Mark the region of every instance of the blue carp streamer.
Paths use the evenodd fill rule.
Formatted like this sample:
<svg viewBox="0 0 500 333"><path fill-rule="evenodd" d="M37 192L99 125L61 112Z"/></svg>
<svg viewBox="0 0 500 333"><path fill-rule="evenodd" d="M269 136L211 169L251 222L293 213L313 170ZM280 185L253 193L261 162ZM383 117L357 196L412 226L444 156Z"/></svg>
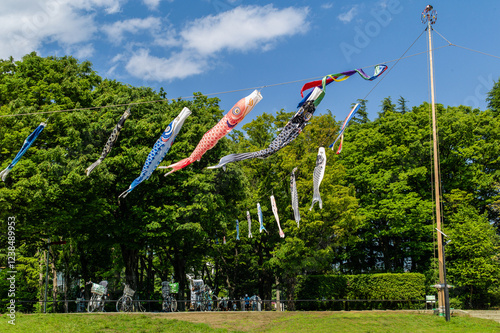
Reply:
<svg viewBox="0 0 500 333"><path fill-rule="evenodd" d="M263 223L263 216L261 208L260 203L257 203L258 216L259 222L260 223L259 232L262 233L262 231L266 231L267 234L267 231L264 226Z"/></svg>
<svg viewBox="0 0 500 333"><path fill-rule="evenodd" d="M184 107L177 117L167 126L161 137L157 140L147 158L141 172L140 176L135 179L127 190L122 193L118 198L125 197L137 186L142 182L150 178L151 175L162 161L172 146L178 133L183 125L186 119L192 112L186 107Z"/></svg>
<svg viewBox="0 0 500 333"><path fill-rule="evenodd" d="M240 240L239 235L239 222L237 218L236 221L236 228L237 234L236 239L239 240Z"/></svg>
<svg viewBox="0 0 500 333"><path fill-rule="evenodd" d="M6 181L5 180L8 174L31 146L39 135L47 125L45 122L43 122L39 124L39 125L25 140L20 150L17 154L13 160L0 174L2 181Z"/></svg>

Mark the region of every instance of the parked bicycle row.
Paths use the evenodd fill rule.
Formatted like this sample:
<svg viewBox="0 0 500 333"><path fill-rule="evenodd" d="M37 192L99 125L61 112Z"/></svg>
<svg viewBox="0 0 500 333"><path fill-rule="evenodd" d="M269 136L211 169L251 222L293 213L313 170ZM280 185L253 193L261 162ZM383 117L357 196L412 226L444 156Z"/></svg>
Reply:
<svg viewBox="0 0 500 333"><path fill-rule="evenodd" d="M251 296L245 295L245 297L238 300L215 296L209 286L204 284L203 280L190 279L190 284L191 298L187 305L187 310L192 311L262 311L262 299L257 295ZM81 288L79 296L76 301L77 307L77 312L105 312L105 303L115 302L109 299L108 288L108 282L104 280L99 283L95 283L90 281L85 284L91 284L91 298L87 301L84 296L84 288ZM144 300L134 299L135 290L131 289L129 285L124 285L123 294L116 300L116 311L121 312L145 312L146 310L143 304ZM161 308L163 312L176 312L178 309L178 302L177 297L179 290L179 284L174 282L163 281L161 286L162 300Z"/></svg>

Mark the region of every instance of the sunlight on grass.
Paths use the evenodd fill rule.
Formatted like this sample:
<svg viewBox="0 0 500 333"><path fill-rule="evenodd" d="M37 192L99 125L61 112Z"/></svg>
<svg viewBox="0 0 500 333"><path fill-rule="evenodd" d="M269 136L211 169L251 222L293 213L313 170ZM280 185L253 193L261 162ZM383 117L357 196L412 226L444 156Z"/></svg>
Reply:
<svg viewBox="0 0 500 333"><path fill-rule="evenodd" d="M80 333L91 332L171 332L175 333L220 332L368 332L469 332L475 333L500 332L500 324L490 320L466 317L453 317L450 322L446 322L444 318L422 313L414 313L374 311L364 312L294 312L210 313L187 313L165 314L154 313L142 314L121 314L115 313L93 314L37 314L29 315L17 314L16 325L9 327L9 332L76 332ZM172 319L173 315L183 320ZM5 322L2 328L9 324Z"/></svg>

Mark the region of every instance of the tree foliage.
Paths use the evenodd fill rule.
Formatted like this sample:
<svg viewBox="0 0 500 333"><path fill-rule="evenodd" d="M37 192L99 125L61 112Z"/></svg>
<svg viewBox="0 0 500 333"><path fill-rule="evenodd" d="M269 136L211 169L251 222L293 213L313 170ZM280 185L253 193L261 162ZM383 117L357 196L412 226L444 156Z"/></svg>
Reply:
<svg viewBox="0 0 500 333"><path fill-rule="evenodd" d="M492 90L488 93L486 101L488 102L488 107L497 115L499 114L500 110L500 78L498 81L494 83Z"/></svg>
<svg viewBox="0 0 500 333"><path fill-rule="evenodd" d="M180 101L157 103L146 103L163 97L148 88L136 88L113 81L100 79L87 63L81 64L71 57L43 58L31 53L20 61L10 65L3 74L0 86L4 87L19 81L20 91L9 100L4 99L1 114L35 113L27 116L0 118L0 139L2 143L2 167L7 166L26 136L42 120L48 120L47 128L0 186L0 199L5 208L1 213L3 222L13 214L19 221L17 242L31 244L37 249L50 239L74 240L77 251L71 258L79 264L78 275L86 280L113 279L112 288L122 289L121 275L133 289L139 288L139 270L153 251L165 260L153 273L166 278L170 267L174 267L177 280L186 285L185 271L192 266L200 266L199 262L209 249L206 245L225 229L236 202L243 196L238 189L243 177L239 172L201 171L209 164L214 164L227 148L226 140L220 143L205 155L201 162L166 178L158 171L123 200L118 201L118 196L139 174L148 153L169 122L187 105L194 113L184 125L166 159L166 164L189 155L204 133L214 125L222 115L216 100L197 94L192 102ZM39 112L78 107L102 106L132 102L137 102L119 137L118 141L104 161L87 177L84 169L98 158L111 131L125 108L110 108L54 113L48 117ZM114 253L119 253L121 265L115 266Z"/></svg>
<svg viewBox="0 0 500 333"><path fill-rule="evenodd" d="M451 241L446 247L446 257L449 276L448 281L458 287L457 293L468 307L483 307L489 302L488 289L498 283L500 274L500 259L498 255L500 248L500 240L493 227L487 219L486 214L481 215L470 203L471 196L457 190L452 193L450 201L453 205L450 218L451 229L447 241Z"/></svg>
<svg viewBox="0 0 500 333"><path fill-rule="evenodd" d="M189 107L193 113L187 120L162 165L168 165L189 155L207 130L213 127L223 116L216 99L195 92L192 100L158 101L166 97L166 91L157 92L145 87L134 87L100 77L88 62L79 62L71 57L40 57L33 52L20 61L0 60L0 168L6 168L28 134L43 120L49 125L0 186L0 217L3 227L9 216L16 216L16 238L20 272L24 281L21 289L25 298L40 299L44 279L44 257L49 251L50 275L57 298L57 272L62 272L66 281L109 279L111 292L119 297L125 282L148 299L159 298L159 283L172 277L180 282L181 298L188 297L188 282L186 274L203 279L218 293L234 298L253 293L270 300L274 290L280 289L291 302L301 282L299 276L334 273L341 276L364 273L424 273L429 277L433 271L434 239L431 140L429 108L427 103L409 109L404 98L400 96L398 108L388 97L383 100L379 117L369 122L365 100L359 100L362 106L345 133L343 149L340 156L328 149L326 171L320 189L324 207L310 209L313 192L313 174L318 148L328 146L338 133L342 119L338 120L329 112L313 117L303 131L292 143L265 159L251 159L228 165L226 169L207 170L206 166L217 164L221 156L236 152L250 152L266 148L296 111L281 110L275 114L264 113L224 138L199 161L166 177L158 170L120 202L118 197L140 173L143 164L155 141L183 107ZM465 106L451 107L437 106L439 130L439 149L444 211L443 230L454 239L449 246L450 277L471 301L489 293L498 275L498 226L500 129L495 100L498 90L498 83L489 95L490 110L483 111ZM110 107L135 102L115 146L104 161L87 177L84 170L98 158L111 131L124 111L124 107ZM295 166L301 219L299 228L294 218L290 197L290 175ZM286 237L280 238L269 198L275 196L281 224ZM258 232L257 203L262 207L266 232ZM252 218L252 239L246 236L246 211ZM235 219L240 220L240 241L235 239ZM65 245L47 247L47 242L66 240ZM5 266L7 256L0 256L0 266ZM60 292L71 298L70 289Z"/></svg>

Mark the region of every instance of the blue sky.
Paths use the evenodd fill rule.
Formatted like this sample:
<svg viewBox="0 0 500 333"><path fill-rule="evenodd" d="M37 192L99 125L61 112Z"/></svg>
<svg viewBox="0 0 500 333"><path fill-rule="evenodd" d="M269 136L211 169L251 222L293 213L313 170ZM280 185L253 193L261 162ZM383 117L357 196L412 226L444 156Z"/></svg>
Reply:
<svg viewBox="0 0 500 333"><path fill-rule="evenodd" d="M413 0L318 1L168 0L17 0L0 3L0 58L19 58L33 50L44 56L72 55L82 61L89 60L101 76L136 86L149 86L156 90L163 86L168 98L189 97L195 91L221 98L221 108L228 110L241 98L251 93L253 87L269 86L261 89L263 99L246 118L244 124L263 112L274 113L283 108L287 111L294 111L300 99L300 88L306 81L271 86L277 84L319 77L356 68L365 68L368 74L373 72L373 65L386 62L390 70L367 98L369 118L376 118L383 97L391 96L394 103L402 95L412 107L429 99L427 55L423 54L404 59L397 63L388 61L398 59L425 29L419 15L429 2ZM476 53L454 46L448 46L434 51L437 102L453 106L463 104L486 109L486 94L500 77L500 59ZM499 56L500 2L491 0L472 3L464 0L450 0L431 3L439 14L435 29L451 43ZM353 102L366 96L379 80L370 82L356 75L343 82L330 84L317 113L330 109L338 120L343 120ZM424 32L406 55L427 51L427 36ZM449 43L434 33L434 48L445 46Z"/></svg>

